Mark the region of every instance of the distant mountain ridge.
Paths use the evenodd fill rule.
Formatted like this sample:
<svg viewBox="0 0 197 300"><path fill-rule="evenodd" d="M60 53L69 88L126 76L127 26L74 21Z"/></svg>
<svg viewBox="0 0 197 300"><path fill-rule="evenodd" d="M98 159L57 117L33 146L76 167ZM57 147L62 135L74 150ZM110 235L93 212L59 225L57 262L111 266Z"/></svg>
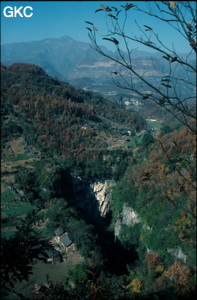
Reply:
<svg viewBox="0 0 197 300"><path fill-rule="evenodd" d="M1 58L1 62L6 65L9 65L15 63L26 63L35 64L41 67L50 75L75 86L101 92L116 90L116 87L112 81L111 76L111 72L115 71L117 67L115 63L107 58L103 57L95 51L89 43L77 41L68 36L64 36L60 38L48 38L43 40L2 45ZM161 53L151 53L143 51L134 50L132 53L132 57L134 60L134 64L138 71L147 72L147 76L151 76L153 80L157 79L158 75L152 63L152 57L159 70L160 69L165 70L167 63L164 59L161 61ZM104 50L111 55L113 55L113 53L103 46Z"/></svg>
<svg viewBox="0 0 197 300"><path fill-rule="evenodd" d="M100 55L95 52L88 43L78 42L67 36L63 36L65 37L54 39L55 38L50 38L39 41L35 41L23 43L18 43L3 45L2 48L2 64L9 65L15 62L19 62L36 64L44 68L47 73L53 73L49 75L54 75L55 72L59 73L59 77L64 76L66 79L76 66L76 65L93 64L95 61L100 60Z"/></svg>

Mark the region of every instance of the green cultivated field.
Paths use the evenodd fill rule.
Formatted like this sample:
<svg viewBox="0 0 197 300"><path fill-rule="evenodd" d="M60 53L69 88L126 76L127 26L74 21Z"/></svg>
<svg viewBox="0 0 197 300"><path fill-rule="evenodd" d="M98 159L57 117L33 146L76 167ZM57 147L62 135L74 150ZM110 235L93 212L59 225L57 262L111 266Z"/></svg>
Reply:
<svg viewBox="0 0 197 300"><path fill-rule="evenodd" d="M15 161L26 160L32 158L33 158L33 156L22 154L18 154L17 156L13 157L2 157L2 160L9 162Z"/></svg>
<svg viewBox="0 0 197 300"><path fill-rule="evenodd" d="M28 202L23 202L16 200L15 201L16 197L19 197L19 194L15 193L14 191L8 190L1 194L1 209L2 215L6 216L4 215L10 216L22 214L27 212L33 209L37 209L35 208L37 207Z"/></svg>
<svg viewBox="0 0 197 300"><path fill-rule="evenodd" d="M34 265L32 270L33 274L32 273L29 277L28 283L27 281L18 282L15 286L14 290L25 295L29 299L33 299L31 298L32 294L32 290L35 288L35 284L42 284L47 283L47 274L50 281L57 283L65 283L68 276L69 270L71 270L74 265L78 262L74 262L64 261L64 262L56 264L52 264L38 263ZM12 298L12 300L17 299L18 299L17 296L16 298Z"/></svg>
<svg viewBox="0 0 197 300"><path fill-rule="evenodd" d="M148 126L154 130L153 133L153 135L158 134L160 132L161 122L160 121L156 121L152 122L153 121L147 121Z"/></svg>

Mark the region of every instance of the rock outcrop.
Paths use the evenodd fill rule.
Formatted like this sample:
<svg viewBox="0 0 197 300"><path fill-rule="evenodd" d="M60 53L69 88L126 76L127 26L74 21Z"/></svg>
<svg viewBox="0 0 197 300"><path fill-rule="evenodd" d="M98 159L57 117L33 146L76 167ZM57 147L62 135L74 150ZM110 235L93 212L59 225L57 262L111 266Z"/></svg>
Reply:
<svg viewBox="0 0 197 300"><path fill-rule="evenodd" d="M123 206L122 215L122 224L124 224L130 227L140 222L139 216L138 215L131 207L127 206L126 202Z"/></svg>
<svg viewBox="0 0 197 300"><path fill-rule="evenodd" d="M102 181L98 181L91 183L82 179L79 177L73 177L71 182L72 186L72 203L76 208L80 210L88 217L93 221L97 221L100 219L105 218L110 211L111 203L111 197L113 186L115 185L115 181L111 180Z"/></svg>
<svg viewBox="0 0 197 300"><path fill-rule="evenodd" d="M140 222L141 222L137 213L130 207L125 203L123 205L123 209L121 215L120 213L120 218L116 221L114 230L115 238L119 236L121 228L121 225L125 224L126 225L129 227L131 227L136 224Z"/></svg>
<svg viewBox="0 0 197 300"><path fill-rule="evenodd" d="M179 259L183 261L185 264L187 260L187 257L183 252L181 248L180 247L178 248L173 248L169 249L168 247L167 252L169 253L177 259Z"/></svg>
<svg viewBox="0 0 197 300"><path fill-rule="evenodd" d="M111 204L111 196L113 187L115 184L115 182L111 180L106 180L108 181L100 182L96 182L90 185L90 187L95 198L97 199L98 203L98 209L100 213L101 216L104 217L109 213Z"/></svg>
<svg viewBox="0 0 197 300"><path fill-rule="evenodd" d="M126 226L131 227L140 222L142 222L141 221L138 214L130 207L125 203L124 202L122 211L117 220L114 227L114 236L115 240L118 239L119 239L120 235L121 227L123 224L128 225ZM172 256L183 261L185 264L187 260L187 257L183 252L181 248L179 247L180 248L175 248L167 249L167 252ZM150 231L153 229L151 227L146 225L142 225L143 227ZM152 250L147 248L147 253L152 251Z"/></svg>

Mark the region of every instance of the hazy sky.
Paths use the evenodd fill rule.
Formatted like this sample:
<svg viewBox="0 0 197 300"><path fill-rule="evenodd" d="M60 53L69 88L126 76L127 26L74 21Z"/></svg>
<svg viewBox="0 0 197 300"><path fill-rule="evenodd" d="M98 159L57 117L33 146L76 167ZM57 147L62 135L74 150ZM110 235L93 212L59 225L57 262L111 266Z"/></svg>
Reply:
<svg viewBox="0 0 197 300"><path fill-rule="evenodd" d="M87 42L90 42L87 31L85 21L92 21L101 33L102 33L106 27L106 22L104 14L101 12L95 13L95 10L99 8L101 4L119 7L123 4L127 3L127 1L1 1L1 42L2 44L40 40L47 38L58 38L67 35L76 40ZM188 52L190 49L187 44L183 39L177 37L177 32L172 30L165 24L163 24L157 20L141 14L140 18L134 10L129 10L128 25L128 32L131 30L138 34L140 29L135 26L135 18L143 27L143 24L149 25L157 30L164 42L171 46L174 42L179 52ZM33 9L33 16L29 18L24 17L6 18L3 14L3 10L5 6L12 6L22 7L31 6ZM134 3L138 2L140 7L145 7L148 1L145 2L141 1L131 1ZM113 44L106 41L101 43L109 48L113 46ZM148 50L146 47L139 47L139 50Z"/></svg>

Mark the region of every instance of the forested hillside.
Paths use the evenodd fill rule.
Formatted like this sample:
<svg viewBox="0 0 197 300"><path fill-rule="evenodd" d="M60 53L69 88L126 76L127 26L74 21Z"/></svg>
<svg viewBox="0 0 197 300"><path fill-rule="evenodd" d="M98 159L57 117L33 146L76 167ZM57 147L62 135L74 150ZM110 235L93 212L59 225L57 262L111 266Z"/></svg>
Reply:
<svg viewBox="0 0 197 300"><path fill-rule="evenodd" d="M56 155L66 159L68 163L79 164L85 168L90 168L92 173L94 168L99 160L99 169L102 169L102 164L107 164L103 159L103 154L110 154L112 161L117 155L116 153L119 147L112 147L121 137L125 131L130 131L133 135L146 127L146 121L135 112L128 112L116 104L103 98L102 96L71 87L70 85L60 82L50 77L40 68L36 66L25 64L15 64L8 67L2 67L2 88L3 92L2 101L2 108L8 111L10 106L14 105L20 116L26 123L24 134L27 140L31 143L38 146L43 153L46 152L52 156ZM3 132L5 139L9 132ZM106 176L111 176L111 172L107 172ZM7 129L9 121L5 128Z"/></svg>
<svg viewBox="0 0 197 300"><path fill-rule="evenodd" d="M165 123L166 114L159 133L153 133L138 112L127 110L115 102L93 93L78 89L49 76L39 67L34 65L17 63L10 66L1 66L2 81L1 130L2 148L2 241L1 254L4 258L1 270L2 296L6 299L70 299L189 299L195 295L196 275L196 161L196 137L194 131L195 123L188 118L189 127L182 124ZM75 246L48 269L49 278L40 278L52 253L54 262L60 255L49 249L49 242L59 226L69 235ZM101 191L109 212L94 221L88 213L100 209L96 196ZM102 187L106 185L111 188L111 194ZM95 207L88 210L87 203ZM40 268L40 260L44 261Z"/></svg>

